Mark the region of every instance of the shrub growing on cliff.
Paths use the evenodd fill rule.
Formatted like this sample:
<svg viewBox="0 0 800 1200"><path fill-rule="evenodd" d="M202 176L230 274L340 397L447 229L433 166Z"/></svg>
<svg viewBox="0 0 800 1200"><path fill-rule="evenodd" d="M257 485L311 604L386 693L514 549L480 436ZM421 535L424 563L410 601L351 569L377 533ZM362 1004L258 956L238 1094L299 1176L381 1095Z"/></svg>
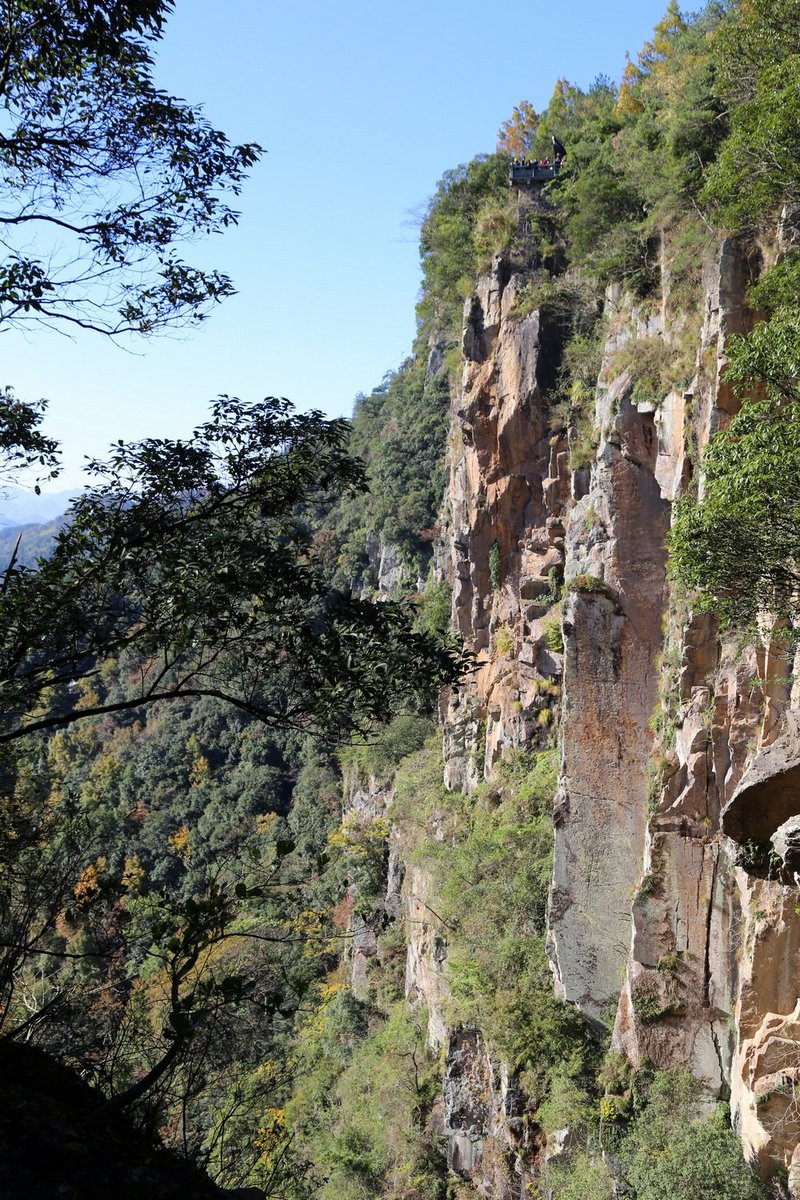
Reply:
<svg viewBox="0 0 800 1200"><path fill-rule="evenodd" d="M672 570L685 585L697 590L700 606L718 613L727 624L748 626L762 610L792 620L798 612L798 587L800 583L800 507L800 403L747 402L726 431L715 436L704 457L706 484L702 503L681 502L671 536Z"/></svg>
<svg viewBox="0 0 800 1200"><path fill-rule="evenodd" d="M360 773L384 779L390 776L401 760L419 750L435 729L429 718L407 713L399 715L367 741L360 739L338 752L342 766L354 768Z"/></svg>
<svg viewBox="0 0 800 1200"><path fill-rule="evenodd" d="M490 585L493 591L497 591L502 585L504 572L503 571L502 553L498 543L494 542L490 548L488 558L488 569Z"/></svg>
<svg viewBox="0 0 800 1200"><path fill-rule="evenodd" d="M396 547L411 579L426 572L445 480L444 457L449 401L448 381L443 371L426 378L427 349L390 374L367 396L357 396L354 407L350 451L366 462L370 492L348 497L343 495L323 525L320 537L331 543L331 566L337 585L349 586L359 578L374 586L376 563L367 557L367 538L379 536Z"/></svg>
<svg viewBox="0 0 800 1200"><path fill-rule="evenodd" d="M594 1156L583 1152L570 1156L567 1162L561 1162L557 1158L548 1164L546 1171L548 1196L553 1200L612 1200L617 1194L613 1178L598 1149Z"/></svg>
<svg viewBox="0 0 800 1200"><path fill-rule="evenodd" d="M609 595L609 590L608 586L601 578L589 573L582 573L566 581L566 588L567 592L590 595L592 594Z"/></svg>
<svg viewBox="0 0 800 1200"><path fill-rule="evenodd" d="M549 1068L576 1055L579 1061L588 1049L587 1029L574 1009L555 1000L544 943L546 905L552 867L552 799L555 792L557 762L555 751L520 755L502 769L499 785L487 785L472 797L441 793L436 801L441 813L436 823L437 837L430 832L420 840L417 856L427 864L437 883L436 911L447 925L448 971L453 995L453 1019L484 1030L489 1040L509 1064L530 1073L531 1086L544 1095Z"/></svg>
<svg viewBox="0 0 800 1200"><path fill-rule="evenodd" d="M687 1071L658 1072L649 1090L644 1107L634 1121L620 1148L620 1154L627 1182L632 1186L636 1200L765 1200L767 1193L752 1169L743 1161L740 1142L729 1128L720 1128L704 1118L698 1102L697 1083Z"/></svg>
<svg viewBox="0 0 800 1200"><path fill-rule="evenodd" d="M452 588L446 580L436 581L433 577L429 577L419 603L419 611L414 626L446 643L451 635Z"/></svg>
<svg viewBox="0 0 800 1200"><path fill-rule="evenodd" d="M444 173L421 226L420 246L423 274L422 298L418 308L418 316L422 325L440 335L444 334L455 340L459 337L463 300L473 287L478 265L487 248L485 242L478 247L475 237L478 219L483 216L483 235L485 240L489 225L498 223L503 242L508 238L508 223L504 213L508 198L507 171L507 156L502 153L489 156L478 156L468 163Z"/></svg>
<svg viewBox="0 0 800 1200"><path fill-rule="evenodd" d="M494 646L497 654L501 657L508 657L512 656L515 648L515 639L514 634L510 627L506 624L501 624L496 630L494 636Z"/></svg>
<svg viewBox="0 0 800 1200"><path fill-rule="evenodd" d="M543 627L544 638L549 650L560 654L564 652L564 645L561 614L559 609L558 614L549 618L544 622Z"/></svg>
<svg viewBox="0 0 800 1200"><path fill-rule="evenodd" d="M628 371L631 383L631 398L634 404L660 404L666 395L677 382L674 370L676 351L660 337L633 338L627 342L614 354L610 369L617 375Z"/></svg>
<svg viewBox="0 0 800 1200"><path fill-rule="evenodd" d="M364 1027L347 1032L345 1044L336 1045L337 1030L327 1027L336 1010L322 1007L317 1017L313 1018L301 1040L304 1068L311 1072L302 1080L288 1111L289 1121L326 1179L317 1193L321 1200L370 1200L378 1196L425 1196L435 1200L445 1195L446 1163L429 1117L439 1086L437 1065L426 1045L427 1014L422 1010L410 1011L402 1000L384 1014L371 1011L369 1031ZM331 1050L335 1070L331 1071L326 1057Z"/></svg>

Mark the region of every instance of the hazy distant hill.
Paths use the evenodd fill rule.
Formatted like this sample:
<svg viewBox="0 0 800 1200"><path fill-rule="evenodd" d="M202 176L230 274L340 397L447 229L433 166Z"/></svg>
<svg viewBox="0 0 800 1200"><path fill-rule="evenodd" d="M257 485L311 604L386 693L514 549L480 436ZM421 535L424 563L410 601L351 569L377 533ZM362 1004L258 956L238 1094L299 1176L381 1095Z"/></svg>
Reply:
<svg viewBox="0 0 800 1200"><path fill-rule="evenodd" d="M31 523L4 528L0 526L0 573L10 561L18 536L21 538L17 561L25 565L32 565L37 557L47 554L52 539L64 523L65 515L63 511L59 516L45 523Z"/></svg>
<svg viewBox="0 0 800 1200"><path fill-rule="evenodd" d="M8 485L0 489L0 532L15 527L32 524L43 524L51 521L65 512L71 498L77 493L75 488L52 493L47 493L37 496L32 489L22 488Z"/></svg>

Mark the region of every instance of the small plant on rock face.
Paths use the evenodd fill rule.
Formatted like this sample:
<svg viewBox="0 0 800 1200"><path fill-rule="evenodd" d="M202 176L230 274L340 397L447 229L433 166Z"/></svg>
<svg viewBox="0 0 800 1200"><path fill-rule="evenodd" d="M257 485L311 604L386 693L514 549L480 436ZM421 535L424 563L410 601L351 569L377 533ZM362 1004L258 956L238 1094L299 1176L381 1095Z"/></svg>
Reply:
<svg viewBox="0 0 800 1200"><path fill-rule="evenodd" d="M575 381L571 390L569 416L569 438L570 466L573 471L590 467L595 458L599 438L595 432L593 415L590 409L590 404L593 399L593 392L583 386L579 381Z"/></svg>
<svg viewBox="0 0 800 1200"><path fill-rule="evenodd" d="M584 513L584 525L587 530L591 531L603 526L603 521L594 504L589 504Z"/></svg>
<svg viewBox="0 0 800 1200"><path fill-rule="evenodd" d="M548 582L550 597L555 604L561 598L562 590L562 583L563 571L554 566L549 569L547 578Z"/></svg>
<svg viewBox="0 0 800 1200"><path fill-rule="evenodd" d="M645 976L637 980L632 987L632 996L635 1019L642 1024L651 1024L656 1022L668 1013L669 1009L662 1003L661 991L656 981Z"/></svg>
<svg viewBox="0 0 800 1200"><path fill-rule="evenodd" d="M623 1094L630 1089L633 1071L631 1064L627 1058L620 1052L608 1051L604 1059L598 1075L598 1084L603 1086L607 1094Z"/></svg>
<svg viewBox="0 0 800 1200"><path fill-rule="evenodd" d="M657 970L663 974L667 975L674 978L681 961L681 953L676 950L668 952L660 957L657 964Z"/></svg>
<svg viewBox="0 0 800 1200"><path fill-rule="evenodd" d="M564 649L563 635L562 631L561 622L557 616L548 620L544 623L543 630L545 641L549 650L555 653L563 653Z"/></svg>
<svg viewBox="0 0 800 1200"><path fill-rule="evenodd" d="M642 878L634 899L635 904L655 894L658 886L658 882L657 878L653 872L647 872Z"/></svg>
<svg viewBox="0 0 800 1200"><path fill-rule="evenodd" d="M497 591L501 587L503 580L502 558L500 548L497 542L494 542L489 551L488 562L489 580L493 591Z"/></svg>
<svg viewBox="0 0 800 1200"><path fill-rule="evenodd" d="M682 1005L675 996L675 984L667 984L665 988L654 976L647 975L639 977L633 984L631 990L635 1020L642 1025L653 1024L667 1017L679 1014L682 1010Z"/></svg>
<svg viewBox="0 0 800 1200"><path fill-rule="evenodd" d="M660 404L679 378L685 383L686 369L685 364L675 365L680 354L659 336L633 339L627 342L614 354L612 368L614 375L620 375L627 370L631 380L631 398L634 404Z"/></svg>
<svg viewBox="0 0 800 1200"><path fill-rule="evenodd" d="M568 581L567 586L567 590L571 592L583 594L607 594L608 590L607 586L602 579L589 573L581 573Z"/></svg>
<svg viewBox="0 0 800 1200"><path fill-rule="evenodd" d="M503 657L508 657L512 655L515 647L515 640L513 632L507 624L502 624L496 629L494 637L494 641L496 652Z"/></svg>

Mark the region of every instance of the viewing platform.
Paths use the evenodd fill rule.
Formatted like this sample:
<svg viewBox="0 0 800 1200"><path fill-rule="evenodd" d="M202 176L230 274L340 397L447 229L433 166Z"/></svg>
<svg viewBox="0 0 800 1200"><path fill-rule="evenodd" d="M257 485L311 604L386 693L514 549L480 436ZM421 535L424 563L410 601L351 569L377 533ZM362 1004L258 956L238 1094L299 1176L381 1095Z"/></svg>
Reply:
<svg viewBox="0 0 800 1200"><path fill-rule="evenodd" d="M556 162L545 165L535 162L522 161L517 163L511 162L509 169L509 186L514 187L522 187L543 184L554 179L560 173L561 163Z"/></svg>

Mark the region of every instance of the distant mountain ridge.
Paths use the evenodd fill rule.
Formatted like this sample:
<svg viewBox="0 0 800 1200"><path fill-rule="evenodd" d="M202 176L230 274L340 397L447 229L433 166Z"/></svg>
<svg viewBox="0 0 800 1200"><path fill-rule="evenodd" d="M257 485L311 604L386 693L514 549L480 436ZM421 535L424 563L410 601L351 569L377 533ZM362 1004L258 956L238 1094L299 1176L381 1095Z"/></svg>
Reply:
<svg viewBox="0 0 800 1200"><path fill-rule="evenodd" d="M66 514L62 513L46 523L30 523L4 528L0 525L0 574L11 560L18 538L19 544L16 561L20 565L33 566L37 558L49 553L52 540L64 523Z"/></svg>
<svg viewBox="0 0 800 1200"><path fill-rule="evenodd" d="M13 486L8 486L0 489L0 533L4 533L13 527L35 524L44 524L65 513L71 498L77 494L77 489L68 489L57 492L36 495L32 488L24 488Z"/></svg>

